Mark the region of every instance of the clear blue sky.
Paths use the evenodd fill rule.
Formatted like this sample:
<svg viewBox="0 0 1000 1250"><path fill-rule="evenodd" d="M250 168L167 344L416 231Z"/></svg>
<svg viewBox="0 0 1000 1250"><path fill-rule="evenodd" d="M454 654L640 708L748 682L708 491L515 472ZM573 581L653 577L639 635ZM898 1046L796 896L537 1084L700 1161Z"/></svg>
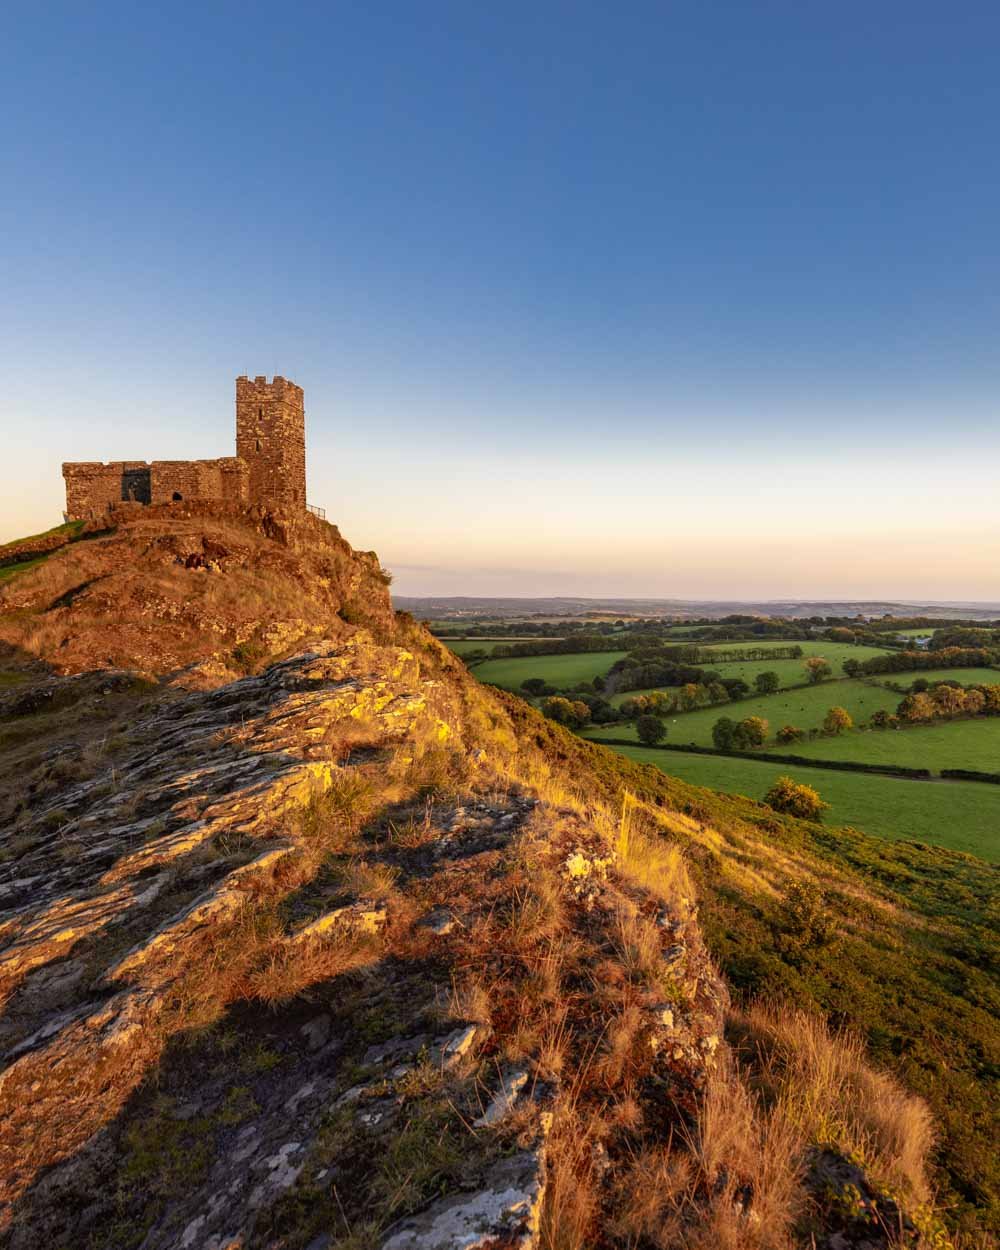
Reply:
<svg viewBox="0 0 1000 1250"><path fill-rule="evenodd" d="M164 458L231 453L234 375L282 372L306 388L311 496L358 546L378 548L404 593L623 593L676 595L892 595L937 598L1000 599L1000 157L1000 7L993 3L551 3L21 4L0 15L0 325L4 466L0 540L59 521L62 459Z"/></svg>

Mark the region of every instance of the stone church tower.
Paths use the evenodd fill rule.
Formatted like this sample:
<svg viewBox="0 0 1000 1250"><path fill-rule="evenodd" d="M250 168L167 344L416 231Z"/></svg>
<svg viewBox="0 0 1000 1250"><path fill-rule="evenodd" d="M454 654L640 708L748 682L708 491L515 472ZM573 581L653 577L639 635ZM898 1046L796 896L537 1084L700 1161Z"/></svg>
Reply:
<svg viewBox="0 0 1000 1250"><path fill-rule="evenodd" d="M305 427L303 388L278 375L269 383L266 377L238 377L236 381L237 456L206 460L170 461L67 462L62 465L66 488L65 520L96 518L116 509L123 503L158 504L195 500L219 500L242 504L258 504L288 516L306 510ZM311 509L320 517L326 516L322 509Z"/></svg>
<svg viewBox="0 0 1000 1250"><path fill-rule="evenodd" d="M245 462L249 472L249 497L251 501L266 500L291 511L306 508L306 499L304 394L302 388L276 374L272 382L261 376L252 379L242 376L236 379L237 457Z"/></svg>

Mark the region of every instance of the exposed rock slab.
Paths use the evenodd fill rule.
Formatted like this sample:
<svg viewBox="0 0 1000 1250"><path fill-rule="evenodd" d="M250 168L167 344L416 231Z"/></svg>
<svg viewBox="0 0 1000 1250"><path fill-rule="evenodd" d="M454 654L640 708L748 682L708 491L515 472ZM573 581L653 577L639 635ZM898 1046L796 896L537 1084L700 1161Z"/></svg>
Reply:
<svg viewBox="0 0 1000 1250"><path fill-rule="evenodd" d="M401 1223L382 1244L381 1250L531 1250L537 1243L545 1182L543 1150L541 1146L534 1150L520 1152L496 1164L487 1176L483 1187L475 1193L446 1199L436 1204L426 1212Z"/></svg>

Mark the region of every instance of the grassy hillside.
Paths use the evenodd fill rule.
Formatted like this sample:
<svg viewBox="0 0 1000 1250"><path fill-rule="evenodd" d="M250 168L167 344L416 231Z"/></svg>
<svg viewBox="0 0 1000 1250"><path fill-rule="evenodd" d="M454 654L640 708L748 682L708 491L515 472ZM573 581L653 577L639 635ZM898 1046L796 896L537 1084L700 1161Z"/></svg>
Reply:
<svg viewBox="0 0 1000 1250"><path fill-rule="evenodd" d="M993 1146L1000 1109L1000 1038L995 1023L1000 1011L996 956L1000 900L997 869L979 859L940 848L880 839L854 829L794 821L750 800L693 787L660 771L675 753L656 753L656 768L585 742L552 725L545 730L552 751L582 775L597 776L608 795L626 787L665 813L674 838L695 863L706 936L740 1002L764 996L809 1007L861 1033L875 1059L900 1074L909 1086L928 1099L940 1127L938 1192L952 1222L985 1248L1000 1231L1000 1161ZM833 935L804 930L799 886L816 892ZM900 782L898 795L929 793L932 788ZM947 801L963 791L936 782Z"/></svg>
<svg viewBox="0 0 1000 1250"><path fill-rule="evenodd" d="M969 855L781 817L757 802L698 788L665 773L666 751L650 766L577 738L513 695L484 687L405 615L392 615L379 563L310 521L282 542L212 510L199 518L176 510L66 554L26 577L5 626L37 650L86 668L128 593L159 593L141 654L174 664L212 659L201 693L95 675L44 681L40 705L11 694L0 849L16 890L9 919L4 1048L27 1047L5 1070L0 1109L0 1196L17 1250L40 1246L164 1250L186 1244L236 1244L278 1250L399 1248L399 1220L424 1226L442 1204L496 1197L515 1161L546 1250L771 1250L886 1242L871 1209L926 1250L949 1247L928 1207L942 1203L953 1226L985 1246L1000 1230L994 1132L997 1114L996 869ZM570 684L613 663L614 653L493 661ZM317 633L244 634L268 612L274 627L298 614ZM953 796L977 788L897 783L896 809L909 792ZM244 639L285 658L256 676L231 678L264 662ZM500 1097L499 1122L481 1119L517 1073L523 1101ZM305 597L321 570L339 577L323 602ZM162 660L182 624L184 654ZM849 683L817 690L825 705ZM100 579L77 594L81 570Z"/></svg>

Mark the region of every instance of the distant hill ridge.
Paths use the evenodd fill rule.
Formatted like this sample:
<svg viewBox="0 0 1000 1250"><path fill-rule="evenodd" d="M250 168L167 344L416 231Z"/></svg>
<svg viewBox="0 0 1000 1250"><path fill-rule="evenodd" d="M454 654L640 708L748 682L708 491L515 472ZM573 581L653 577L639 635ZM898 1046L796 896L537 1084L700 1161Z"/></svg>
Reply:
<svg viewBox="0 0 1000 1250"><path fill-rule="evenodd" d="M716 618L739 613L797 619L814 615L852 617L911 616L950 617L958 613L971 618L988 619L1000 616L1000 603L924 603L903 601L827 600L691 600L656 598L515 597L396 596L397 605L422 619L481 615L501 618L514 616L607 614Z"/></svg>

